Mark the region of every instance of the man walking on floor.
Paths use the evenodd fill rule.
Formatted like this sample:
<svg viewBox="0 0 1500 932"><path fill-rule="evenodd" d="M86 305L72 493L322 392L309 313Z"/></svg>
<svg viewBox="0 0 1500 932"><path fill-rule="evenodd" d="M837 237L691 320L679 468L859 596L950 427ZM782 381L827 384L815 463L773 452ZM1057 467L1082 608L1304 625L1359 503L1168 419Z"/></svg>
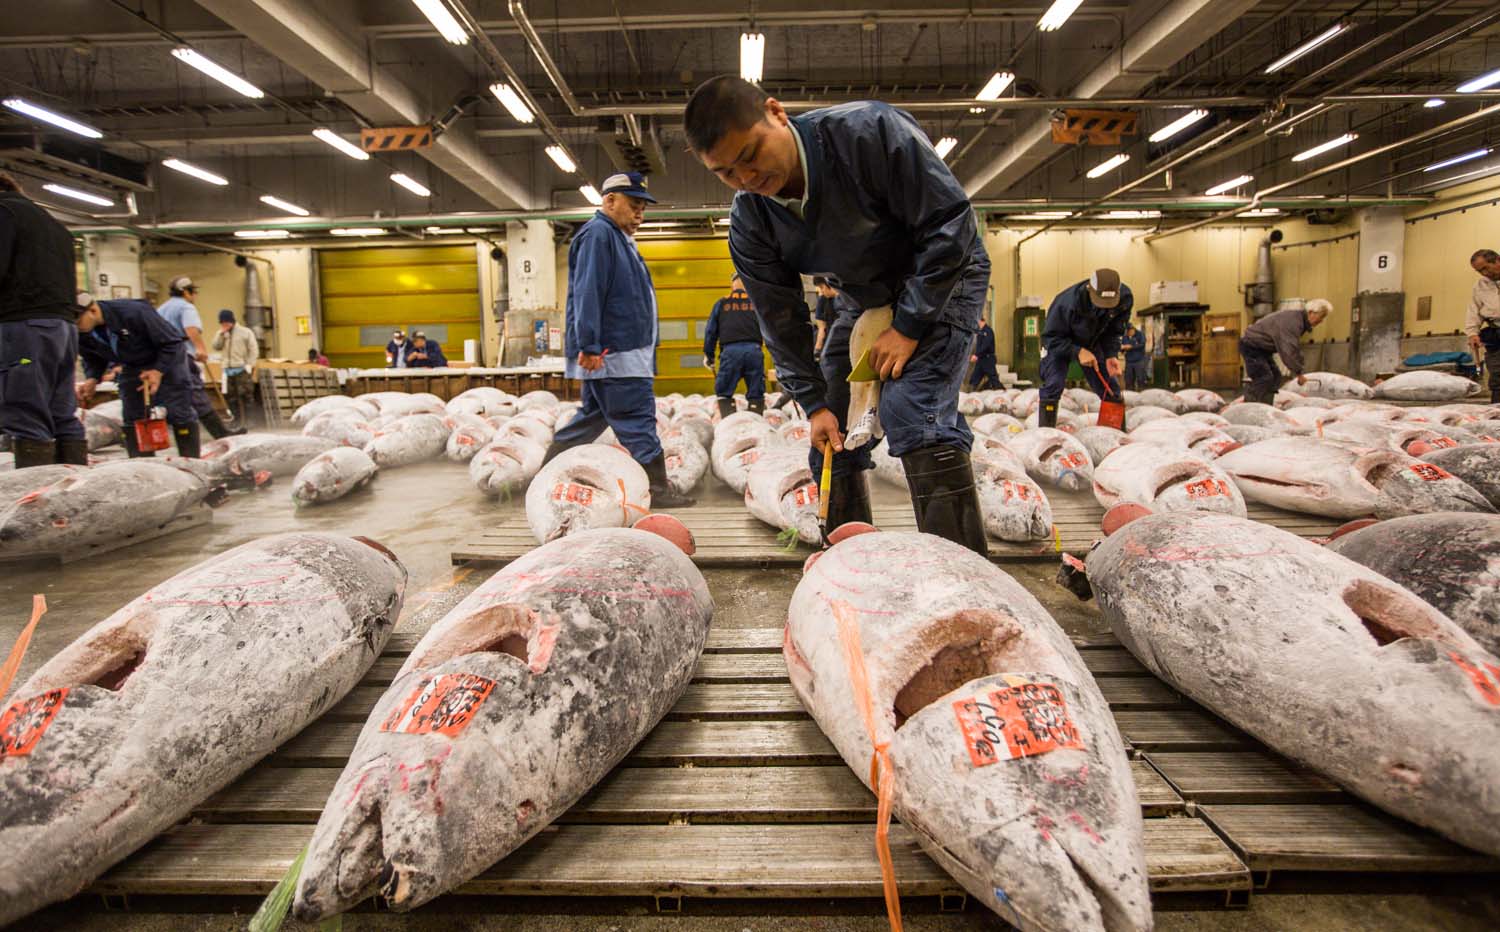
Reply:
<svg viewBox="0 0 1500 932"><path fill-rule="evenodd" d="M1133 306L1133 294L1114 269L1098 269L1091 276L1058 294L1050 305L1043 329L1039 373L1042 384L1039 393L1038 422L1040 427L1056 427L1058 405L1064 389L1070 364L1077 360L1089 387L1102 399L1121 400L1120 377L1124 369L1119 357L1123 334Z"/></svg>
<svg viewBox="0 0 1500 932"><path fill-rule="evenodd" d="M1491 403L1500 403L1500 253L1489 249L1481 249L1472 254L1470 265L1480 277L1474 286L1465 321L1465 330L1471 350L1477 362L1481 356L1488 371L1488 385Z"/></svg>
<svg viewBox="0 0 1500 932"><path fill-rule="evenodd" d="M221 362L225 375L225 397L238 428L249 429L249 412L254 407L254 393L253 370L258 357L258 345L254 332L247 327L238 324L234 312L223 308L219 313L220 329L212 341L212 348L221 354Z"/></svg>
<svg viewBox="0 0 1500 932"><path fill-rule="evenodd" d="M1306 310L1290 309L1275 312L1260 319L1247 328L1238 345L1250 385L1245 392L1245 401L1272 404L1281 380L1273 358L1279 355L1289 374L1295 376L1299 385L1306 382L1300 344L1302 334L1309 332L1326 318L1332 307L1325 299L1313 299L1307 303Z"/></svg>
<svg viewBox="0 0 1500 932"><path fill-rule="evenodd" d="M748 81L728 75L710 79L696 90L683 116L689 146L705 166L735 191L728 234L731 255L753 301L782 385L810 416L813 475L820 475L825 442L834 451L828 527L872 519L865 472L871 468L870 443L849 450L843 444L849 410L850 336L858 317L841 313L828 330L821 361L813 353L815 334L800 275L827 275L866 314L880 308L892 313L891 323L873 341L867 357L881 381L879 415L892 454L903 462L919 529L986 553L987 546L969 459L972 436L956 405L989 282L990 265L968 196L911 115L876 100L851 103L790 117L782 104Z"/></svg>
<svg viewBox="0 0 1500 932"><path fill-rule="evenodd" d="M705 365L715 372L715 391L720 417L727 417L735 412L734 391L740 381L744 381L749 410L759 413L764 410L765 376L761 334L754 308L739 275L731 277L731 293L715 303L707 323L703 348ZM718 361L715 369L716 350L718 350Z"/></svg>
<svg viewBox="0 0 1500 932"><path fill-rule="evenodd" d="M645 177L638 172L612 174L600 187L604 204L576 233L569 250L565 345L567 378L582 379L581 406L572 420L556 432L543 462L572 447L592 442L608 426L649 477L652 508L682 508L696 503L694 499L674 491L667 482L665 456L657 433L654 391L655 356L658 333L656 300L651 275L632 239L644 218L646 205L656 201L647 191Z"/></svg>
<svg viewBox="0 0 1500 932"><path fill-rule="evenodd" d="M979 321L979 328L975 337L975 344L970 358L973 368L971 387L972 391L1000 389L1002 385L998 373L994 333L982 316Z"/></svg>
<svg viewBox="0 0 1500 932"><path fill-rule="evenodd" d="M246 433L243 425L233 430L223 424L208 397L199 366L208 360L207 347L203 341L201 317L194 303L198 289L189 276L175 277L169 284L169 299L157 308L157 312L189 341L187 365L191 399L199 421L213 438Z"/></svg>

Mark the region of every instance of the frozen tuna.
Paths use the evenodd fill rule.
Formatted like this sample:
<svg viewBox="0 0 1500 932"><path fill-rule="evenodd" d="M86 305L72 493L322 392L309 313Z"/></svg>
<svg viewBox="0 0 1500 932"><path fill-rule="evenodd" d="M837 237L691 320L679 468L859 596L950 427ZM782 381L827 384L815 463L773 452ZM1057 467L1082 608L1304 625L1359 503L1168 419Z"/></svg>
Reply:
<svg viewBox="0 0 1500 932"><path fill-rule="evenodd" d="M876 747L882 748L882 775L889 768L893 811L931 857L975 897L1013 925L1036 930L1149 930L1152 926L1139 805L1123 745L1105 701L1069 639L1031 594L983 557L945 540L914 533L865 533L844 540L816 559L797 588L789 605L784 651L792 687L853 772L869 784Z"/></svg>
<svg viewBox="0 0 1500 932"><path fill-rule="evenodd" d="M377 891L393 910L411 910L483 871L555 820L621 761L676 702L687 685L703 648L712 616L712 600L702 575L676 546L646 530L608 529L587 531L536 549L494 575L433 626L415 649L373 711L313 833L296 893L294 915L309 922L345 911Z"/></svg>
<svg viewBox="0 0 1500 932"><path fill-rule="evenodd" d="M1387 421L1351 419L1340 419L1332 422L1323 421L1315 430L1323 439L1343 442L1368 447L1383 447L1404 452L1412 443L1436 440L1438 435L1422 426L1396 421Z"/></svg>
<svg viewBox="0 0 1500 932"><path fill-rule="evenodd" d="M48 466L16 471L28 475L44 467L58 477L0 505L0 557L74 554L79 548L157 527L202 508L222 490L197 474L145 458L109 463L60 475Z"/></svg>
<svg viewBox="0 0 1500 932"><path fill-rule="evenodd" d="M1209 511L1246 516L1244 497L1229 476L1210 461L1181 446L1170 446L1145 442L1133 442L1114 451L1095 466L1093 477L1093 492L1098 501L1106 510L1120 503L1139 504L1153 512L1192 510Z"/></svg>
<svg viewBox="0 0 1500 932"><path fill-rule="evenodd" d="M1063 489L1075 491L1088 489L1092 481L1093 465L1088 453L1081 443L1068 434L1053 428L1036 428L1013 436L1007 443L1012 452L1016 453L1030 475L1038 481Z"/></svg>
<svg viewBox="0 0 1500 932"><path fill-rule="evenodd" d="M1203 388L1188 388L1173 392L1183 405L1183 413L1192 412L1218 412L1224 405L1224 399L1217 393Z"/></svg>
<svg viewBox="0 0 1500 932"><path fill-rule="evenodd" d="M1168 409L1154 405L1141 404L1128 409L1128 413L1126 417L1126 425L1130 430L1159 419L1173 419L1177 417L1176 413Z"/></svg>
<svg viewBox="0 0 1500 932"><path fill-rule="evenodd" d="M469 475L476 488L492 497L508 497L525 489L540 469L546 453L545 447L525 435L517 433L499 433L469 461Z"/></svg>
<svg viewBox="0 0 1500 932"><path fill-rule="evenodd" d="M1401 373L1374 386L1374 397L1410 401L1454 401L1479 394L1480 390L1478 383L1463 377L1435 371L1413 371Z"/></svg>
<svg viewBox="0 0 1500 932"><path fill-rule="evenodd" d="M782 446L768 450L750 467L745 492L745 505L752 515L780 531L793 531L801 542L817 546L823 542L818 519L818 486L811 473L806 447Z"/></svg>
<svg viewBox="0 0 1500 932"><path fill-rule="evenodd" d="M1246 445L1279 436L1283 436L1284 432L1273 428L1245 425L1231 424L1222 428L1223 432L1242 445Z"/></svg>
<svg viewBox="0 0 1500 932"><path fill-rule="evenodd" d="M1190 411L1180 416L1182 420L1195 421L1222 429L1230 425L1229 421L1218 413L1205 411Z"/></svg>
<svg viewBox="0 0 1500 932"><path fill-rule="evenodd" d="M1327 372L1305 372L1306 379L1305 383L1300 383L1295 379L1291 379L1283 386L1283 390L1296 392L1303 395L1335 399L1366 399L1374 397L1374 391L1369 385L1345 375Z"/></svg>
<svg viewBox="0 0 1500 932"><path fill-rule="evenodd" d="M572 448L560 454L538 472L527 489L525 505L528 524L539 543L548 543L560 537L589 529L628 527L650 510L649 484L644 469L619 447L593 443Z"/></svg>
<svg viewBox="0 0 1500 932"><path fill-rule="evenodd" d="M312 458L339 445L328 438L270 433L249 433L213 440L203 445L201 458L212 476L255 476L263 473L273 476L292 476Z"/></svg>
<svg viewBox="0 0 1500 932"><path fill-rule="evenodd" d="M988 534L1003 541L1022 542L1046 539L1052 536L1053 519L1050 502L1044 492L1027 474L1023 464L1014 452L999 444L975 446L971 454L971 462L984 526Z"/></svg>
<svg viewBox="0 0 1500 932"><path fill-rule="evenodd" d="M671 431L661 436L668 483L676 492L686 494L696 488L708 470L709 456L707 451L693 436L681 431Z"/></svg>
<svg viewBox="0 0 1500 932"><path fill-rule="evenodd" d="M1073 432L1074 438L1085 447L1090 457L1091 462L1098 463L1113 450L1131 441L1131 436L1113 427L1095 425L1079 428Z"/></svg>
<svg viewBox="0 0 1500 932"><path fill-rule="evenodd" d="M362 448L373 439L374 429L354 410L335 410L316 415L303 426L302 431L303 436L323 438L344 446Z"/></svg>
<svg viewBox="0 0 1500 932"><path fill-rule="evenodd" d="M974 432L1003 439L1012 434L1019 433L1025 429L1023 422L1007 414L998 412L984 414L973 420L970 426Z"/></svg>
<svg viewBox="0 0 1500 932"><path fill-rule="evenodd" d="M1251 426L1263 428L1281 433L1305 433L1309 431L1283 411L1270 405L1254 402L1236 402L1225 407L1219 413L1233 425Z"/></svg>
<svg viewBox="0 0 1500 932"><path fill-rule="evenodd" d="M1139 517L1106 538L1087 557L1088 575L1104 615L1123 644L1156 676L1281 753L1312 768L1373 804L1486 853L1500 854L1500 795L1494 791L1500 764L1500 661L1435 608L1379 574L1318 545L1266 524L1218 514L1174 513Z"/></svg>
<svg viewBox="0 0 1500 932"><path fill-rule="evenodd" d="M1387 517L1443 511L1494 511L1479 493L1435 464L1425 463L1391 448L1373 449L1303 437L1278 437L1243 446L1220 457L1215 464L1229 474L1247 500L1283 509L1344 519L1368 516Z"/></svg>
<svg viewBox="0 0 1500 932"><path fill-rule="evenodd" d="M690 436L707 452L711 446L715 430L713 422L706 416L695 412L687 412L674 418L672 422L672 429L681 431Z"/></svg>
<svg viewBox="0 0 1500 932"><path fill-rule="evenodd" d="M1204 458L1213 459L1237 447L1239 443L1232 437L1213 426L1184 418L1162 418L1131 429L1130 438L1134 442L1156 443L1188 450Z"/></svg>
<svg viewBox="0 0 1500 932"><path fill-rule="evenodd" d="M304 426L320 415L335 412L352 414L365 421L380 414L379 406L368 400L368 395L357 398L341 395L331 395L315 399L302 405L292 414L291 421L294 425Z"/></svg>
<svg viewBox="0 0 1500 932"><path fill-rule="evenodd" d="M491 423L481 416L473 414L461 414L448 416L450 431L444 451L446 458L455 462L467 462L485 445L492 439L496 429Z"/></svg>
<svg viewBox="0 0 1500 932"><path fill-rule="evenodd" d="M423 413L406 415L376 431L364 450L380 468L392 468L425 461L443 454L448 440L449 430L442 417L434 414Z"/></svg>
<svg viewBox="0 0 1500 932"><path fill-rule="evenodd" d="M85 409L79 408L78 415L84 426L87 451L91 452L124 443L123 424L120 418L111 417L94 409Z"/></svg>
<svg viewBox="0 0 1500 932"><path fill-rule="evenodd" d="M517 401L517 407L519 411L524 412L539 409L555 409L562 403L551 391L537 390L523 394Z"/></svg>
<svg viewBox="0 0 1500 932"><path fill-rule="evenodd" d="M1433 449L1422 454L1421 459L1438 467L1457 477L1485 497L1496 509L1500 509L1500 444L1482 443L1447 448Z"/></svg>
<svg viewBox="0 0 1500 932"><path fill-rule="evenodd" d="M1164 409L1173 414L1182 414L1189 409L1184 400L1174 393L1163 389L1150 388L1139 392L1139 405L1159 407Z"/></svg>
<svg viewBox="0 0 1500 932"><path fill-rule="evenodd" d="M342 698L376 660L398 616L407 574L391 553L362 539L302 533L267 537L222 553L154 587L97 625L42 666L14 693L0 720L0 870L0 925L79 892L103 871L175 823Z"/></svg>
<svg viewBox="0 0 1500 932"><path fill-rule="evenodd" d="M1338 536L1328 544L1329 549L1372 570L1406 588L1453 620L1493 655L1500 656L1500 516L1456 513L1396 517Z"/></svg>
<svg viewBox="0 0 1500 932"><path fill-rule="evenodd" d="M762 453L762 448L775 446L779 441L774 430L759 415L748 412L737 412L717 423L710 454L710 464L714 474L738 493L744 494L750 468Z"/></svg>
<svg viewBox="0 0 1500 932"><path fill-rule="evenodd" d="M353 447L339 447L318 455L299 470L292 481L292 497L295 504L301 506L325 503L341 498L368 485L376 476L378 467L366 453Z"/></svg>
<svg viewBox="0 0 1500 932"><path fill-rule="evenodd" d="M503 415L508 416L513 415L517 412L516 399L507 393L496 388L488 386L478 386L465 391L446 403L446 410L449 415L468 414L483 416Z"/></svg>

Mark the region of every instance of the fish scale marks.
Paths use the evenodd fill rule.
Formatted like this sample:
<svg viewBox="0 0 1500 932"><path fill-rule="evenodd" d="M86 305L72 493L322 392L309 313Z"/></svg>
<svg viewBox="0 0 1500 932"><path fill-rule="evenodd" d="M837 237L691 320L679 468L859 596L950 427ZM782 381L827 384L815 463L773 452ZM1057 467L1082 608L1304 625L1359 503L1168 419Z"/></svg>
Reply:
<svg viewBox="0 0 1500 932"><path fill-rule="evenodd" d="M927 535L883 532L859 535L833 546L805 575L790 602L784 651L794 691L851 769L868 785L874 741L887 746L894 775L893 810L933 859L994 912L1021 928L1043 930L1146 930L1152 927L1139 805L1121 740L1107 705L1071 642L1036 600L1002 570L962 547ZM866 724L852 675L845 630L856 630L874 721ZM975 746L976 727L992 729L988 750ZM965 718L964 706L977 697L990 707Z"/></svg>
<svg viewBox="0 0 1500 932"><path fill-rule="evenodd" d="M713 607L705 581L687 557L671 543L645 531L607 529L582 532L532 551L494 575L431 628L371 713L313 835L297 891L295 913L308 921L344 911L378 890L393 909L411 910L479 873L560 816L626 755L672 706L686 686L706 640ZM430 705L439 680L464 693L442 709L446 728L405 726L412 705Z"/></svg>
<svg viewBox="0 0 1500 932"><path fill-rule="evenodd" d="M1138 518L1104 540L1087 558L1088 574L1101 609L1122 643L1156 676L1283 754L1319 772L1376 806L1488 854L1500 854L1500 795L1494 791L1500 766L1500 706L1491 704L1468 670L1479 669L1497 690L1500 683L1489 671L1500 663L1453 622L1411 592L1349 559L1269 525L1224 515L1179 513Z"/></svg>
<svg viewBox="0 0 1500 932"><path fill-rule="evenodd" d="M66 689L56 714L24 754L0 755L0 759L0 925L74 894L119 860L173 824L297 732L355 685L379 654L399 612L407 574L390 553L357 539L321 534L286 534L233 548L156 586L97 625L38 669L10 698L18 702Z"/></svg>

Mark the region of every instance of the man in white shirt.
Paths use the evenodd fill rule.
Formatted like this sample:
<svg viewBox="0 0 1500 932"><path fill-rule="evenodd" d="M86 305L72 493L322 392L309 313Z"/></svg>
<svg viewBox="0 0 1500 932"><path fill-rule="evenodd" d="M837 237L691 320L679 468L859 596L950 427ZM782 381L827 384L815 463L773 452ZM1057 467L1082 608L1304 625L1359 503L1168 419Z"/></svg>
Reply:
<svg viewBox="0 0 1500 932"><path fill-rule="evenodd" d="M1474 286L1465 322L1465 330L1471 350L1477 359L1483 346L1484 365L1487 369L1491 404L1500 403L1500 253L1489 249L1480 249L1471 256L1471 266L1480 277Z"/></svg>

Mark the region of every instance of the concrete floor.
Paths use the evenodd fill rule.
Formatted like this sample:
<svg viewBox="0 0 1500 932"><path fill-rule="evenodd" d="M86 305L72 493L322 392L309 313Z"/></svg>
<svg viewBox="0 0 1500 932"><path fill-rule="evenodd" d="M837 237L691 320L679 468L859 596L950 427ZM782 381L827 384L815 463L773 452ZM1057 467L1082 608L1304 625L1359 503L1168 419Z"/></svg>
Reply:
<svg viewBox="0 0 1500 932"><path fill-rule="evenodd" d="M0 583L0 649L8 649L28 617L32 593L45 593L49 606L21 670L21 679L78 635L155 584L215 553L269 534L305 529L363 535L384 543L404 562L411 576L400 627L421 630L429 626L484 578L484 574L451 567L449 546L520 511L521 503L495 503L474 491L462 466L438 462L384 472L369 491L323 506L298 511L290 501L288 480L258 492L236 494L215 513L213 525L64 567L8 568ZM706 903L682 916L654 916L642 908L625 908L616 916L583 915L566 908L508 916L426 910L409 918L374 912L348 917L347 930L430 930L434 932L536 930L540 932L769 932L773 930L842 930L870 932L888 928L876 904L824 904L798 912L766 906ZM1223 930L1229 932L1294 929L1337 930L1488 930L1500 927L1500 892L1458 889L1434 895L1404 890L1399 895L1257 894L1248 910L1236 912L1162 912L1157 919L1158 930ZM739 628L781 625L800 571L711 570L705 573L716 601L715 625ZM241 930L247 916L139 912L101 914L92 903L55 907L12 928L91 931ZM1098 633L1106 628L1092 603L1082 603L1053 583L1055 563L1009 565L1005 567L1074 635ZM992 930L1006 927L989 913L972 909L956 916L914 912L905 925L914 932ZM905 502L905 493L878 481L872 483L877 502ZM710 478L712 486L701 498L719 503L736 501L734 494Z"/></svg>

